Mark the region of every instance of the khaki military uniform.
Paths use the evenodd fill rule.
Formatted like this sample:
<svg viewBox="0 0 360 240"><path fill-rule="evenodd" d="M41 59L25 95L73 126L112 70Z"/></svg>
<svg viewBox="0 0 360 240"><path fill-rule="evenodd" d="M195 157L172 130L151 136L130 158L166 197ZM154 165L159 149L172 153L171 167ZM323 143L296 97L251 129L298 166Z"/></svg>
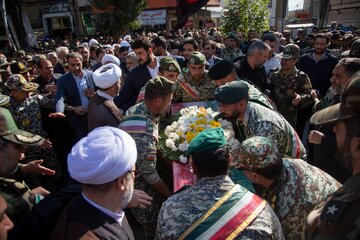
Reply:
<svg viewBox="0 0 360 240"><path fill-rule="evenodd" d="M286 76L282 75L281 70L279 70L271 74L269 78L273 91L274 98L276 105L277 109L292 126L296 128L297 117L297 113L298 109L304 108L310 106L313 102L311 95L312 86L310 80L307 75L303 72L295 68L290 74ZM295 94L299 94L301 97L301 103L297 106L292 105L292 101L295 97Z"/></svg>
<svg viewBox="0 0 360 240"><path fill-rule="evenodd" d="M308 213L327 196L338 189L342 185L329 175L317 168L312 166L301 160L297 159L283 159L283 168L281 173L267 192L263 193L262 195L270 204L280 220L283 230L286 239L300 239L305 219Z"/></svg>
<svg viewBox="0 0 360 240"><path fill-rule="evenodd" d="M176 239L189 227L209 210L224 194L234 186L234 184L228 176L222 175L223 176L211 177L206 177L199 180L196 185L172 196L162 206L159 216L156 233L156 239ZM258 215L235 239L284 239L279 221L274 213L267 203L265 207ZM241 186L237 193L242 194L249 191L242 187Z"/></svg>
<svg viewBox="0 0 360 240"><path fill-rule="evenodd" d="M146 235L148 240L154 237L157 219L162 203L165 199L162 195L155 191L150 185L156 183L160 178L156 168L157 160L157 150L156 145L158 141L158 124L159 118L152 116L149 110L143 101L128 109L124 118L119 124L119 128L127 132L132 136L136 143L137 149L137 154L136 169L142 170L139 177L135 179L135 183L134 188L137 189L142 190L153 198L152 204L148 207L144 209L137 208L133 208L132 211L138 222L144 225Z"/></svg>
<svg viewBox="0 0 360 240"><path fill-rule="evenodd" d="M8 208L7 213L8 211L9 217L13 220L15 220L22 216L30 211L35 204L42 199L42 196L32 193L28 187L24 183L16 181L17 180L6 178L0 178L0 192L5 198L8 203Z"/></svg>
<svg viewBox="0 0 360 240"><path fill-rule="evenodd" d="M210 79L206 70L204 75L201 80L196 80L191 76L190 72L187 68L179 77L176 88L173 98L173 102L176 103L188 102L205 101L214 100L214 92L216 88L214 82ZM196 97L191 94L180 85L184 84L189 87L191 92L195 92Z"/></svg>
<svg viewBox="0 0 360 240"><path fill-rule="evenodd" d="M353 176L339 189L318 206L308 215L305 228L303 239L331 239L335 240L339 239L349 239L351 240L360 239L360 175L358 174Z"/></svg>
<svg viewBox="0 0 360 240"><path fill-rule="evenodd" d="M236 48L232 48L234 49L227 47L223 49L222 54L222 58L226 60L233 61L234 58L235 60L235 58L243 56L243 54L241 50L242 49Z"/></svg>
<svg viewBox="0 0 360 240"><path fill-rule="evenodd" d="M236 123L237 126L236 130L240 131L237 138L240 142L251 137L256 136L260 136L267 137L271 139L275 142L280 153L294 158L306 159L306 151L296 132L292 126L278 113L257 103L248 102L247 108L245 112L243 120Z"/></svg>

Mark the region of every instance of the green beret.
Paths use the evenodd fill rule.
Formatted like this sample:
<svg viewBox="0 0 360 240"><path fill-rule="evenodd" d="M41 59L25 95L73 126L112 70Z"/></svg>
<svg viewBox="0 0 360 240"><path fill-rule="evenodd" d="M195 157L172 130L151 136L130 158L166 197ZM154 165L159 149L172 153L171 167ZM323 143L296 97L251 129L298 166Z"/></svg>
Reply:
<svg viewBox="0 0 360 240"><path fill-rule="evenodd" d="M206 60L205 56L202 53L195 51L191 53L189 60L190 64L201 65L205 65L207 61Z"/></svg>
<svg viewBox="0 0 360 240"><path fill-rule="evenodd" d="M164 71L168 71L173 72L180 73L181 70L179 65L177 61L174 59L170 57L165 57L160 60L160 64L159 69L163 70Z"/></svg>
<svg viewBox="0 0 360 240"><path fill-rule="evenodd" d="M145 93L146 95L146 91L150 91L163 94L172 93L175 89L175 83L162 76L158 76L148 81L145 88Z"/></svg>
<svg viewBox="0 0 360 240"><path fill-rule="evenodd" d="M215 94L215 98L219 103L224 104L234 104L244 99L245 97L248 98L248 92L249 88L248 85L240 81L233 81L223 85L216 89Z"/></svg>
<svg viewBox="0 0 360 240"><path fill-rule="evenodd" d="M270 167L282 161L281 157L276 146L272 140L266 137L256 136L245 140L242 143L239 150L239 158L238 156L239 163L235 164L241 168L244 168L249 170L258 169L262 169Z"/></svg>
<svg viewBox="0 0 360 240"><path fill-rule="evenodd" d="M211 80L219 80L226 77L229 73L230 74L234 67L234 65L231 61L227 60L222 60L218 62L210 68L208 74Z"/></svg>
<svg viewBox="0 0 360 240"><path fill-rule="evenodd" d="M210 128L205 130L201 132L192 139L188 147L187 151L187 155L189 156L194 153L208 151L208 150L217 149L223 146L227 143L223 129L218 127L219 128Z"/></svg>

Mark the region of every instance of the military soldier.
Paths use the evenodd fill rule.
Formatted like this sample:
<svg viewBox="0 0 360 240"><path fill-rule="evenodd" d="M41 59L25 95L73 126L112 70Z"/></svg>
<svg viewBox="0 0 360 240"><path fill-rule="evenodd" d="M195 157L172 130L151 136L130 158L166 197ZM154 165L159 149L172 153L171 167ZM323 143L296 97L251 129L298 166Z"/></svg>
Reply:
<svg viewBox="0 0 360 240"><path fill-rule="evenodd" d="M214 100L214 95L215 85L208 76L208 72L205 68L206 60L205 56L199 52L194 52L190 54L189 63L189 69L185 69L183 73L179 77L179 78L174 96L173 102L179 103L184 102L192 102Z"/></svg>
<svg viewBox="0 0 360 240"><path fill-rule="evenodd" d="M50 193L41 187L31 190L23 183L7 178L18 172L37 174L43 173L44 174L53 174L53 171L42 166L41 166L39 161L32 162L28 164L19 164L18 162L24 152L26 146L39 146L44 143L45 139L40 136L18 129L10 113L7 109L0 107L0 160L0 191L5 194L9 203L9 210L12 218L16 218L29 211L32 207L35 204L41 200L43 195Z"/></svg>
<svg viewBox="0 0 360 240"><path fill-rule="evenodd" d="M215 98L218 102L220 106L220 111L224 114L226 118L236 123L239 130L239 135L238 140L241 141L254 136L262 136L271 138L275 141L281 154L297 158L306 159L306 151L296 132L288 122L278 113L257 103L249 102L248 87L246 84L238 81L233 81L221 86L215 91Z"/></svg>
<svg viewBox="0 0 360 240"><path fill-rule="evenodd" d="M158 72L158 76L162 76L166 78L171 81L176 82L180 73L181 70L179 65L177 61L174 59L170 57L165 57L160 60ZM141 101L143 101L145 93L145 85L140 91L140 92L137 99L137 103Z"/></svg>
<svg viewBox="0 0 360 240"><path fill-rule="evenodd" d="M231 235L233 239L284 239L279 221L267 202L249 191L241 185L234 184L227 174L230 160L229 150L226 144L226 140L222 128L211 128L200 133L190 142L187 153L190 157L190 161L193 169L199 180L195 186L186 189L169 198L162 206L159 216L156 235L156 239L226 239ZM247 204L249 200L253 204Z"/></svg>
<svg viewBox="0 0 360 240"><path fill-rule="evenodd" d="M21 129L27 131L32 132L45 138L47 138L47 134L43 127L41 119L41 107L49 108L53 108L54 99L39 95L32 95L30 94L38 88L38 84L31 82L27 82L23 76L19 74L14 74L9 77L5 84L10 90L10 101L8 109L10 110L17 125ZM32 188L41 185L51 190L55 190L55 180L60 177L60 165L57 159L57 157L52 147L52 143L47 139L41 146L31 147L27 148L25 161L29 162L33 160L41 159L45 160L44 165L49 168L56 170L56 176L24 176L27 182Z"/></svg>
<svg viewBox="0 0 360 240"><path fill-rule="evenodd" d="M230 33L226 36L225 41L225 45L227 46L223 49L222 54L222 58L226 60L232 61L236 58L243 56L243 54L240 48L237 47L239 40L235 34L234 33Z"/></svg>
<svg viewBox="0 0 360 240"><path fill-rule="evenodd" d="M316 125L335 123L334 132L336 133L337 147L337 155L338 159L348 170L352 172L352 176L344 183L343 187L339 189L318 206L308 215L304 237L304 239L360 239L360 227L359 223L360 215L360 129L360 74L359 72L354 75L345 88L340 103L324 109L316 113L311 117L310 122Z"/></svg>
<svg viewBox="0 0 360 240"><path fill-rule="evenodd" d="M236 70L233 63L230 61L226 60L222 60L217 63L210 69L208 74L211 79L215 81L214 82L216 86L220 86L232 81L237 81L241 82L245 84L249 87L249 101L261 104L262 105L271 109L273 109L273 107L269 101L269 98L264 94L254 85L245 79L240 79L237 75Z"/></svg>
<svg viewBox="0 0 360 240"><path fill-rule="evenodd" d="M295 66L298 60L300 53L300 48L295 44L289 44L284 48L284 52L279 56L281 59L281 69L275 72L270 74L269 80L273 91L272 97L275 102L277 109L295 129L297 120L297 109L304 108L310 106L313 102L311 95L312 86L309 77L303 72L298 70Z"/></svg>
<svg viewBox="0 0 360 240"><path fill-rule="evenodd" d="M120 123L119 127L130 134L134 139L137 145L138 155L135 167L141 171L140 175L135 181L135 188L143 191L154 198L150 207L143 209L135 208L132 211L139 223L143 224L145 232L146 239L153 239L155 234L157 218L162 202L171 195L171 192L160 177L156 169L157 159L156 155L157 151L156 146L159 137L158 130L159 115L167 111L171 102L175 84L171 81L163 77L156 77L148 82L146 85L144 101L135 105L128 110L125 117Z"/></svg>
<svg viewBox="0 0 360 240"><path fill-rule="evenodd" d="M244 173L250 181L267 189L260 195L270 203L280 221L286 239L300 239L301 237L303 226L306 215L329 194L337 189L342 185L329 175L317 168L310 165L304 161L299 159L282 158L274 143L271 139L264 137L253 137L246 140L240 145L239 156L240 161L238 166Z"/></svg>

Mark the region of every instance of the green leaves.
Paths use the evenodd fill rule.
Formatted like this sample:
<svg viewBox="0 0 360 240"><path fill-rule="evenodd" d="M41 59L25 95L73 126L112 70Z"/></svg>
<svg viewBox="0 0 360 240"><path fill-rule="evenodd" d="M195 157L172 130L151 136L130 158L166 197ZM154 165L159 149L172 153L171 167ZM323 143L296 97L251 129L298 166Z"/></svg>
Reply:
<svg viewBox="0 0 360 240"><path fill-rule="evenodd" d="M140 26L138 22L138 17L142 11L146 8L147 5L145 0L90 0L90 2L94 8L94 20L98 28L104 32L113 34L115 38L122 34L127 32L131 29L137 28Z"/></svg>
<svg viewBox="0 0 360 240"><path fill-rule="evenodd" d="M269 29L269 13L268 4L269 0L229 0L228 9L227 15L225 17L225 21L222 27L222 31L226 33L239 31L243 33L246 38L250 30L254 29L258 32L262 32Z"/></svg>

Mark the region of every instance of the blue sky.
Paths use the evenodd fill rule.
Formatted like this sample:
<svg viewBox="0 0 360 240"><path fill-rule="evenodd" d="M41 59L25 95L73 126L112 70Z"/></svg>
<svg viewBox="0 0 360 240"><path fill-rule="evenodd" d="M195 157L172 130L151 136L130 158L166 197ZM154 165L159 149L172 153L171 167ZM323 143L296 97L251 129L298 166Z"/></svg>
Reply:
<svg viewBox="0 0 360 240"><path fill-rule="evenodd" d="M292 10L301 8L303 4L303 0L288 0L289 11L290 10Z"/></svg>

